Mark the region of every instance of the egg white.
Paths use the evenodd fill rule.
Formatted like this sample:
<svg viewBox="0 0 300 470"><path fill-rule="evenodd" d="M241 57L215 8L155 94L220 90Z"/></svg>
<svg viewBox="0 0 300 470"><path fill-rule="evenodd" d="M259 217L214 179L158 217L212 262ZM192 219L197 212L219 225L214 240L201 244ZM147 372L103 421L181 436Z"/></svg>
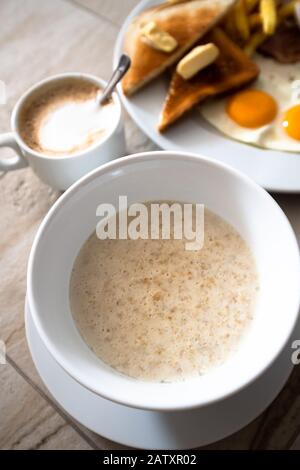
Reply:
<svg viewBox="0 0 300 470"><path fill-rule="evenodd" d="M217 98L208 101L201 105L199 109L203 117L213 126L228 137L239 141L258 146L262 148L292 152L300 152L300 142L288 136L282 125L283 117L284 113L290 108L300 103L300 96L295 96L295 90L293 93L293 83L300 78L300 63L284 65L276 62L272 59L257 54L254 58L259 67L261 72L259 77L255 82L244 89L254 89L264 91L274 98L278 107L278 113L275 119L269 124L260 128L252 129L245 128L240 126L229 117L226 111L226 105L229 97Z"/></svg>

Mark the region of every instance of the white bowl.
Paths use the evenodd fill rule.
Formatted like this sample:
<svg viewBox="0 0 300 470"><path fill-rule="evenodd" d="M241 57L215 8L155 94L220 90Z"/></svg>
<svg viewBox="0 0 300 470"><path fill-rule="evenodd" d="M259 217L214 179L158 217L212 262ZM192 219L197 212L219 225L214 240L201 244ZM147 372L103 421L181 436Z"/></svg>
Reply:
<svg viewBox="0 0 300 470"><path fill-rule="evenodd" d="M60 365L79 383L103 397L121 404L144 409L171 411L203 406L222 399L237 392L254 380L268 368L283 349L296 323L300 300L300 266L298 246L292 229L285 215L270 195L247 177L223 164L194 155L170 152L151 152L128 157L111 162L92 172L73 185L52 207L42 224L36 236L31 253L28 268L28 300L33 319L40 335L49 351ZM96 208L101 203L111 203L117 206L119 195L128 195L128 203L151 200L173 200L202 203L233 225L250 245L256 260L260 281L260 291L253 322L237 353L221 366L202 376L178 383L164 384L139 381L120 374L106 365L92 353L81 337L74 323L69 304L69 284L72 267L80 248L96 227Z"/></svg>

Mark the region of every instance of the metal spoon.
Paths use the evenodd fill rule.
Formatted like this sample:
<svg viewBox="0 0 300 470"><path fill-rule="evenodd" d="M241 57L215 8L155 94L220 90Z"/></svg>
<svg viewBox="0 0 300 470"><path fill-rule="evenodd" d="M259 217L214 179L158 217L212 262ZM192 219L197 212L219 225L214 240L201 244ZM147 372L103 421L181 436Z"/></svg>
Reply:
<svg viewBox="0 0 300 470"><path fill-rule="evenodd" d="M103 92L100 96L99 100L99 104L102 105L109 99L112 93L116 86L126 73L128 70L131 64L131 60L130 59L127 55L123 54L120 58L119 62L117 67L113 73L111 78L108 83Z"/></svg>

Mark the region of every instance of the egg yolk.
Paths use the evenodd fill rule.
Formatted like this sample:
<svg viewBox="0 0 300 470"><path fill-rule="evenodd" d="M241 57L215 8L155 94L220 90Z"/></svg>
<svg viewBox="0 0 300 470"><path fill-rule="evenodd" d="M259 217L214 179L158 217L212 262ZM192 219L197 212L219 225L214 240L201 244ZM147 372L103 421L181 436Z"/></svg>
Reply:
<svg viewBox="0 0 300 470"><path fill-rule="evenodd" d="M277 113L277 104L273 97L266 93L258 90L246 90L239 92L230 98L227 104L226 111L230 118L235 122L242 127L254 129L261 127L273 121Z"/></svg>
<svg viewBox="0 0 300 470"><path fill-rule="evenodd" d="M300 141L300 104L298 105L293 107L286 111L284 117L283 122L283 126L287 134L292 138Z"/></svg>

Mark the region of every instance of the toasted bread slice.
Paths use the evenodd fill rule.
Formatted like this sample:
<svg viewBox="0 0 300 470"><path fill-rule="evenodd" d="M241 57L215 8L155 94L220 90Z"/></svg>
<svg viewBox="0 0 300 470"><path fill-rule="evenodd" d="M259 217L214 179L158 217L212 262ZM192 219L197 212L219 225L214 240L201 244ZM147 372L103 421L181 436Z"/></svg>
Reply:
<svg viewBox="0 0 300 470"><path fill-rule="evenodd" d="M180 59L185 53L188 50L222 18L233 4L235 0L193 0L173 5L169 4L163 4L147 10L134 19L127 32L125 37L124 50L130 57L132 62L131 67L122 81L123 92L127 95L131 95L146 84L159 75L170 66ZM150 21L154 21L160 28L168 33L176 39L178 43L178 47L171 53L163 52L155 49L144 41L141 34L141 28Z"/></svg>
<svg viewBox="0 0 300 470"><path fill-rule="evenodd" d="M175 71L172 76L168 93L161 114L158 128L160 132L164 131L184 114L197 104L206 98L214 96L240 87L252 81L258 77L259 73L259 69L257 65L249 59L241 49L219 28L215 28L203 38L203 43L213 42L220 49L220 54L216 62L205 69L201 71L190 80L185 80Z"/></svg>

